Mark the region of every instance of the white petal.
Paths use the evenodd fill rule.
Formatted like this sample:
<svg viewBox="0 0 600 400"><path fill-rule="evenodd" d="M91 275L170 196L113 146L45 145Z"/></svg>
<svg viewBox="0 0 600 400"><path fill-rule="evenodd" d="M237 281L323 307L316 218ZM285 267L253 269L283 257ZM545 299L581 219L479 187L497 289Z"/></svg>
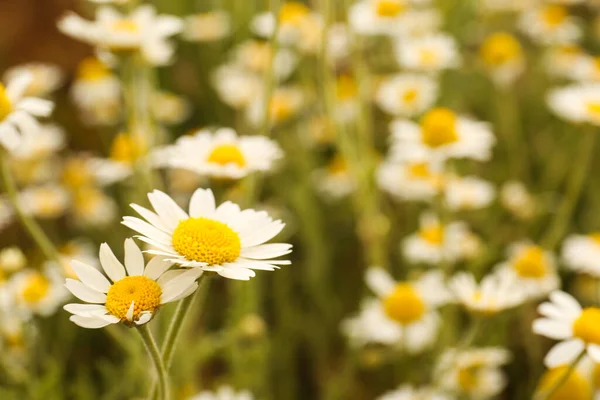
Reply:
<svg viewBox="0 0 600 400"><path fill-rule="evenodd" d="M165 286L168 282L179 276L187 271L187 269L177 269L173 270L169 270L162 274L162 275L157 281L157 282L161 287Z"/></svg>
<svg viewBox="0 0 600 400"><path fill-rule="evenodd" d="M544 359L544 364L549 368L551 368L566 364L570 364L584 348L584 343L578 339L571 339L573 340L564 341L555 345L548 353Z"/></svg>
<svg viewBox="0 0 600 400"><path fill-rule="evenodd" d="M4 147L10 151L14 150L18 147L21 142L21 137L15 128L11 124L5 123L0 126L0 142Z"/></svg>
<svg viewBox="0 0 600 400"><path fill-rule="evenodd" d="M292 245L288 244L278 243L273 243L271 244L265 244L257 246L247 248L243 248L240 255L243 257L253 259L266 259L278 257L284 255L291 253Z"/></svg>
<svg viewBox="0 0 600 400"><path fill-rule="evenodd" d="M130 238L125 240L125 255L124 260L126 269L129 276L139 276L143 275L144 271L144 259L143 255L141 251L134 241Z"/></svg>
<svg viewBox="0 0 600 400"><path fill-rule="evenodd" d="M195 191L192 196L190 202L189 211L190 209L190 216L195 218L202 217L208 217L213 215L215 211L215 199L212 190L208 189L204 189L200 188Z"/></svg>
<svg viewBox="0 0 600 400"><path fill-rule="evenodd" d="M45 117L51 114L54 107L52 101L36 98L25 98L18 103L17 108L25 111L29 113L38 117Z"/></svg>
<svg viewBox="0 0 600 400"><path fill-rule="evenodd" d="M600 346L595 344L588 344L587 349L588 355L592 358L595 363L600 363Z"/></svg>
<svg viewBox="0 0 600 400"><path fill-rule="evenodd" d="M538 319L533 322L533 332L537 334L545 336L552 339L561 340L566 339L572 337L572 328L570 325L563 322L546 319Z"/></svg>
<svg viewBox="0 0 600 400"><path fill-rule="evenodd" d="M147 209L136 204L130 204L131 207L137 212L152 225L159 229L169 233L170 230L167 225L163 222L159 216L153 212Z"/></svg>
<svg viewBox="0 0 600 400"><path fill-rule="evenodd" d="M96 304L88 304L70 303L72 304L67 304L63 306L64 310L72 314L83 316L103 315L107 313L107 309L104 305Z"/></svg>
<svg viewBox="0 0 600 400"><path fill-rule="evenodd" d="M79 326L84 328L95 329L104 327L112 323L104 319L96 317L85 317L77 315L72 315L69 319L74 323Z"/></svg>
<svg viewBox="0 0 600 400"><path fill-rule="evenodd" d="M122 224L139 233L164 245L170 245L172 240L170 235L148 223L138 218L126 216L123 219Z"/></svg>
<svg viewBox="0 0 600 400"><path fill-rule="evenodd" d="M145 268L144 275L150 279L155 280L159 279L162 274L172 266L172 263L165 261L162 256L154 256L148 263Z"/></svg>
<svg viewBox="0 0 600 400"><path fill-rule="evenodd" d="M107 293L111 285L107 278L95 268L83 263L76 260L73 260L71 263L73 270L80 280L87 286L99 292Z"/></svg>
<svg viewBox="0 0 600 400"><path fill-rule="evenodd" d="M6 87L6 93L9 98L12 102L18 101L23 95L32 81L34 76L30 73L26 72L16 76L15 78L10 80Z"/></svg>
<svg viewBox="0 0 600 400"><path fill-rule="evenodd" d="M110 248L107 243L102 243L100 247L99 256L100 262L105 272L110 279L114 282L116 282L122 279L126 276L125 269L116 257Z"/></svg>
<svg viewBox="0 0 600 400"><path fill-rule="evenodd" d="M86 302L93 303L105 303L106 299L106 295L105 294L90 288L79 281L72 279L67 278L65 284L68 290L75 296L81 300Z"/></svg>
<svg viewBox="0 0 600 400"><path fill-rule="evenodd" d="M581 307L577 301L569 294L565 292L561 291L555 291L549 294L549 298L564 310L572 314L577 313L577 314L581 312Z"/></svg>
<svg viewBox="0 0 600 400"><path fill-rule="evenodd" d="M256 231L247 237L243 237L241 241L243 247L249 247L259 245L268 241L277 235L286 225L280 221L275 221Z"/></svg>
<svg viewBox="0 0 600 400"><path fill-rule="evenodd" d="M135 306L134 301L132 301L128 310L125 317L127 320L131 322L133 320L134 310Z"/></svg>
<svg viewBox="0 0 600 400"><path fill-rule="evenodd" d="M184 220L189 218L187 214L176 203L170 196L158 190L156 190L147 195L153 207L162 220L170 229L174 229L181 220Z"/></svg>
<svg viewBox="0 0 600 400"><path fill-rule="evenodd" d="M137 321L135 321L135 324L138 325L142 325L150 321L152 317L152 312L146 311L141 313Z"/></svg>
<svg viewBox="0 0 600 400"><path fill-rule="evenodd" d="M180 294L174 297L173 299L169 300L169 302L172 302L177 301L190 295L195 292L199 286L197 282L193 282L195 283L191 285Z"/></svg>
<svg viewBox="0 0 600 400"><path fill-rule="evenodd" d="M222 270L217 272L219 275L229 279L240 280L249 280L250 278L255 276L255 272L249 269L241 268L225 268Z"/></svg>
<svg viewBox="0 0 600 400"><path fill-rule="evenodd" d="M178 296L197 280L199 276L204 272L199 269L191 269L181 274L170 280L165 284L161 285L162 289L161 304L167 302L172 301L172 299Z"/></svg>
<svg viewBox="0 0 600 400"><path fill-rule="evenodd" d="M386 296L392 292L396 286L396 282L392 278L387 271L380 267L371 267L367 269L365 276L366 283L370 290L374 292L377 296L382 297Z"/></svg>

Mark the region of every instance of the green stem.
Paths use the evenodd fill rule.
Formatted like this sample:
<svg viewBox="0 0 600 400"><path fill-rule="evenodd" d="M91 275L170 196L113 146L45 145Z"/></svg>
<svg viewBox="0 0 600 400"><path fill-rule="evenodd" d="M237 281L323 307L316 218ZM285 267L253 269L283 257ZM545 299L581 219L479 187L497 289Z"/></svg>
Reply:
<svg viewBox="0 0 600 400"><path fill-rule="evenodd" d="M577 366L587 351L584 348L579 354L575 360L570 364L568 368L562 376L547 390L540 393L534 397L534 400L548 400L552 399L552 397L561 387L568 379L574 371Z"/></svg>
<svg viewBox="0 0 600 400"><path fill-rule="evenodd" d="M275 27L272 35L269 41L269 46L271 51L271 55L268 68L265 74L265 91L263 101L264 106L262 123L261 126L261 134L268 137L270 133L270 103L275 84L274 71L274 62L278 49L279 19L278 17L279 13L279 0L269 0L269 9L275 19Z"/></svg>
<svg viewBox="0 0 600 400"><path fill-rule="evenodd" d="M137 330L141 337L143 343L154 365L158 375L159 398L162 400L170 400L170 395L168 373L160 353L158 347L150 330L147 323L138 327ZM150 398L152 398L154 394L150 393Z"/></svg>
<svg viewBox="0 0 600 400"><path fill-rule="evenodd" d="M542 246L549 249L553 249L561 239L568 227L572 214L581 194L587 173L589 169L593 156L597 133L591 127L584 133L576 159L577 163L568 179L568 184L565 195L559 209L555 215L551 225L546 234L541 241Z"/></svg>
<svg viewBox="0 0 600 400"><path fill-rule="evenodd" d="M0 154L1 170L1 180L10 202L14 208L21 223L26 230L39 247L46 259L54 261L60 266L62 262L55 247L51 241L46 235L40 226L21 206L18 199L17 189L10 167L8 156L5 152Z"/></svg>

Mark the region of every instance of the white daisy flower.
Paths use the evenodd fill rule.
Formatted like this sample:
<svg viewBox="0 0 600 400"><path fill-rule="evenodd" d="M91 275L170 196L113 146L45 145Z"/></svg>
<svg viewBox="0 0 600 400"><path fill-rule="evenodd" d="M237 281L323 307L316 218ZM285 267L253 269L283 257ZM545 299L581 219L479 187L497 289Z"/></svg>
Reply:
<svg viewBox="0 0 600 400"><path fill-rule="evenodd" d="M246 40L236 47L233 54L233 64L243 68L251 72L259 74L261 77L265 74L272 68L272 74L280 81L287 79L292 73L298 64L299 58L292 50L284 48L278 49L273 57L273 49L269 42L264 42L256 40Z"/></svg>
<svg viewBox="0 0 600 400"><path fill-rule="evenodd" d="M544 302L538 308L538 312L544 317L534 320L533 325L533 332L557 340L562 340L549 351L544 360L545 365L550 368L565 364L569 364L576 359L579 354L584 351L595 363L600 363L600 309L595 307L582 308L572 296L562 291L557 290L549 294L550 302Z"/></svg>
<svg viewBox="0 0 600 400"><path fill-rule="evenodd" d="M214 72L212 78L213 85L220 99L226 104L235 109L239 109L244 108L256 100L256 96L263 92L264 79L260 75L252 72L241 66L233 64L226 64L217 68Z"/></svg>
<svg viewBox="0 0 600 400"><path fill-rule="evenodd" d="M194 42L210 42L220 40L228 36L231 32L231 24L230 15L225 11L220 10L202 13L198 13L185 17L185 26L182 33L183 39Z"/></svg>
<svg viewBox="0 0 600 400"><path fill-rule="evenodd" d="M100 247L99 258L104 274L95 268L76 260L72 260L72 267L80 280L66 278L65 286L77 298L89 304L80 304L74 303L65 305L64 309L72 314L70 320L79 326L86 328L101 328L110 324L122 322L130 326L141 325L150 321L162 305L185 297L193 293L198 287L197 280L202 273L199 269L168 269L173 265L160 257L155 257L146 264L142 252L132 239L125 239L125 248L124 267L105 242Z"/></svg>
<svg viewBox="0 0 600 400"><path fill-rule="evenodd" d="M451 396L444 394L437 389L426 387L415 388L410 385L401 385L397 390L387 392L377 398L376 400L453 400Z"/></svg>
<svg viewBox="0 0 600 400"><path fill-rule="evenodd" d="M29 187L20 192L18 196L18 200L25 213L30 214L36 217L44 219L51 219L60 217L66 212L71 203L69 192L62 186L50 183L44 185Z"/></svg>
<svg viewBox="0 0 600 400"><path fill-rule="evenodd" d="M493 82L500 87L506 87L511 85L518 77L522 75L525 69L525 60L522 47L519 41L511 34L504 32L497 32L487 37L484 41L480 48L480 57Z"/></svg>
<svg viewBox="0 0 600 400"><path fill-rule="evenodd" d="M0 275L3 275L3 273L12 273L18 271L22 269L26 266L27 260L23 252L19 247L14 246L12 247L8 247L0 250Z"/></svg>
<svg viewBox="0 0 600 400"><path fill-rule="evenodd" d="M188 398L187 400L253 400L254 396L247 390L244 390L237 392L231 387L227 386L220 386L215 392L203 391L193 396Z"/></svg>
<svg viewBox="0 0 600 400"><path fill-rule="evenodd" d="M536 204L535 200L523 183L518 181L508 181L502 185L500 193L500 201L503 207L519 218L524 219L529 219L536 213Z"/></svg>
<svg viewBox="0 0 600 400"><path fill-rule="evenodd" d="M436 81L430 77L425 75L410 74L398 74L390 77L381 82L376 94L375 101L382 110L394 116L407 117L413 117L421 114L431 107L437 99L438 95L438 85Z"/></svg>
<svg viewBox="0 0 600 400"><path fill-rule="evenodd" d="M536 245L524 241L512 244L508 249L508 253L509 257L507 261L500 263L496 266L497 274L505 274L509 277L516 279L519 286L521 287L528 299L535 299L545 296L550 292L557 289L560 284L560 280L556 271L555 259L551 253Z"/></svg>
<svg viewBox="0 0 600 400"><path fill-rule="evenodd" d="M399 40L395 49L396 58L400 66L414 71L433 72L454 68L460 65L461 60L455 39L451 36L441 33L438 33L415 38Z"/></svg>
<svg viewBox="0 0 600 400"><path fill-rule="evenodd" d="M411 263L423 263L431 265L435 265L444 261L452 263L471 256L478 250L472 248L473 235L465 224L461 222L453 222L445 226L441 224L436 216L430 213L425 213L421 216L420 223L420 227L418 232L407 237L402 242L402 249L404 257Z"/></svg>
<svg viewBox="0 0 600 400"><path fill-rule="evenodd" d="M600 233L595 232L587 235L571 235L566 238L563 244L562 253L562 258L566 266L577 272L591 275L600 279Z"/></svg>
<svg viewBox="0 0 600 400"><path fill-rule="evenodd" d="M21 136L26 133L39 129L38 123L35 117L47 117L52 111L54 106L52 102L34 97L25 97L27 89L30 85L33 79L32 75L24 73L13 77L5 86L0 83L0 144L10 151L16 149L21 141Z"/></svg>
<svg viewBox="0 0 600 400"><path fill-rule="evenodd" d="M163 65L168 64L174 52L174 47L168 42L167 38L180 32L183 27L182 21L178 17L167 15L157 15L154 7L150 5L143 5L138 7L128 15L123 15L110 7L101 7L97 9L95 21L87 20L72 12L64 16L58 23L59 29L64 33L74 38L96 46L101 49L110 51L115 53L139 51L147 62L153 65Z"/></svg>
<svg viewBox="0 0 600 400"><path fill-rule="evenodd" d="M595 125L600 125L600 84L589 83L589 84L572 85L557 89L551 91L547 98L547 102L549 107L557 116L570 122L581 123L589 123Z"/></svg>
<svg viewBox="0 0 600 400"><path fill-rule="evenodd" d="M581 48L576 44L564 44L553 46L547 49L544 56L544 66L551 75L558 77L563 77L571 79L579 79L575 75L575 70L582 68L577 66L579 63L581 58L586 56Z"/></svg>
<svg viewBox="0 0 600 400"><path fill-rule="evenodd" d="M103 191L96 187L92 186L84 186L74 190L71 194L72 203L70 219L73 224L85 227L93 226L96 227L106 227L113 223L117 217L119 209L118 205L113 197L106 195Z"/></svg>
<svg viewBox="0 0 600 400"><path fill-rule="evenodd" d="M363 0L357 2L351 6L348 12L348 20L350 25L355 32L364 35L376 35L405 36L413 32L416 27L430 32L435 30L440 26L441 19L436 10L413 10L411 3L421 3L420 1L404 0Z"/></svg>
<svg viewBox="0 0 600 400"><path fill-rule="evenodd" d="M253 172L260 171L268 171L272 169L275 162L282 157L282 151L277 143L266 137L257 135L249 136L238 136L234 130L229 128L220 128L215 131L201 130L190 136L184 136L178 139L174 145L164 147L155 151L153 156L155 165L165 167L186 169L201 175L219 178L240 179Z"/></svg>
<svg viewBox="0 0 600 400"><path fill-rule="evenodd" d="M506 349L498 347L485 347L483 348L472 348L463 350L451 349L445 352L441 357L436 368L436 373L439 377L441 387L447 390L473 398L491 398L498 395L507 384L507 379L501 368L510 361L510 354Z"/></svg>
<svg viewBox="0 0 600 400"><path fill-rule="evenodd" d="M473 176L455 177L445 180L444 191L446 205L453 211L481 209L488 206L495 198L496 191L493 185L487 181Z"/></svg>
<svg viewBox="0 0 600 400"><path fill-rule="evenodd" d="M189 214L184 211L166 194L157 190L147 195L155 212L132 203L132 207L149 222L133 217L125 216L122 223L141 234L139 239L159 249L146 252L161 255L171 262L186 267L198 267L202 270L216 272L223 277L242 280L247 280L256 275L254 270L275 270L281 265L289 265L290 261L273 259L290 253L292 245L283 243L266 243L280 232L285 225L279 220L274 221L266 212L250 209L242 210L234 203L226 202L216 207L213 192L209 189L197 189L192 196L189 208Z"/></svg>
<svg viewBox="0 0 600 400"><path fill-rule="evenodd" d="M491 274L484 277L478 284L472 274L462 272L454 275L450 281L449 286L458 302L471 312L488 316L494 315L505 310L521 305L526 299L525 294L519 286L517 280L510 276Z"/></svg>
<svg viewBox="0 0 600 400"><path fill-rule="evenodd" d="M31 76L31 81L24 92L24 96L43 97L53 92L61 86L64 80L64 74L58 66L52 64L40 63L28 63L9 68L5 73L3 77L4 81L8 82L23 74L27 74Z"/></svg>
<svg viewBox="0 0 600 400"><path fill-rule="evenodd" d="M102 187L109 186L126 179L132 174L132 169L127 165L121 162L97 157L93 157L86 154L77 154L66 159L63 165L62 182L68 187L72 189L76 189L89 186L97 186Z"/></svg>
<svg viewBox="0 0 600 400"><path fill-rule="evenodd" d="M27 315L34 314L44 316L48 316L54 313L64 302L68 296L68 292L64 289L62 276L58 270L46 264L41 272L36 270L30 269L21 270L12 276L9 283L11 292L14 297L16 306Z"/></svg>
<svg viewBox="0 0 600 400"><path fill-rule="evenodd" d="M573 79L582 83L595 83L600 81L600 57L582 53L575 57L574 58L573 63L567 71L566 77Z"/></svg>
<svg viewBox="0 0 600 400"><path fill-rule="evenodd" d="M441 173L435 171L435 167L426 161L416 162L396 162L387 160L378 166L376 177L379 187L392 195L397 199L413 201L418 200L430 200L438 193L443 182L443 178Z"/></svg>
<svg viewBox="0 0 600 400"><path fill-rule="evenodd" d="M488 124L483 122L479 122L456 114L447 108L434 108L423 115L419 124L406 120L396 120L391 123L390 127L392 134L391 158L397 160L421 160L425 159L440 162L450 158L470 158L480 161L488 161L491 157L491 150L496 140Z"/></svg>
<svg viewBox="0 0 600 400"><path fill-rule="evenodd" d="M319 169L314 172L314 179L318 191L327 198L335 200L343 198L353 193L356 188L356 180L352 174L346 161L343 157L337 154L329 161L327 167Z"/></svg>
<svg viewBox="0 0 600 400"><path fill-rule="evenodd" d="M38 129L24 132L21 136L21 143L11 152L11 156L21 162L24 160L33 160L38 161L43 158L53 155L65 146L65 135L63 129L56 125L52 124L41 124Z"/></svg>
<svg viewBox="0 0 600 400"><path fill-rule="evenodd" d="M357 83L351 75L345 74L341 74L336 78L335 85L335 107L334 114L336 119L341 123L350 123L354 121L359 111L359 91Z"/></svg>
<svg viewBox="0 0 600 400"><path fill-rule="evenodd" d="M520 17L518 23L521 30L537 43L544 45L549 45L573 43L578 41L582 34L581 28L579 27L574 18L569 15L568 9L561 5L557 4L548 4L538 7L525 10Z"/></svg>
<svg viewBox="0 0 600 400"><path fill-rule="evenodd" d="M372 299L365 301L358 317L345 321L342 327L354 345L362 345L368 343L378 343L400 347L412 353L419 352L432 345L437 336L441 320L437 309L450 301L451 297L443 282L443 274L439 271L427 272L415 281L395 282L387 272L379 267L372 267L367 270L365 277L367 286L378 296L378 300Z"/></svg>

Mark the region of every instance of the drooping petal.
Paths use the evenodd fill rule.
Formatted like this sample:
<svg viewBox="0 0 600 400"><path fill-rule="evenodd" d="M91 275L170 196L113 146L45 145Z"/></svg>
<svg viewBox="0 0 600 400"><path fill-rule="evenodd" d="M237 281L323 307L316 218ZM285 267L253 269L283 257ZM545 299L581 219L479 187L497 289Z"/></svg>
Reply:
<svg viewBox="0 0 600 400"><path fill-rule="evenodd" d="M193 194L190 201L189 212L190 210L190 216L195 218L202 217L208 217L213 215L215 211L215 199L212 190L199 188Z"/></svg>
<svg viewBox="0 0 600 400"><path fill-rule="evenodd" d="M110 248L107 243L102 243L100 247L99 257L102 267L109 278L114 282L116 282L122 279L126 276L125 269L121 263L116 257Z"/></svg>
<svg viewBox="0 0 600 400"><path fill-rule="evenodd" d="M147 264L144 272L144 276L148 277L149 279L156 280L160 278L162 274L172 266L172 263L165 261L163 256L155 256Z"/></svg>
<svg viewBox="0 0 600 400"><path fill-rule="evenodd" d="M557 344L549 351L544 359L544 364L549 368L556 367L562 365L570 364L585 347L583 341L576 339L572 339Z"/></svg>
<svg viewBox="0 0 600 400"><path fill-rule="evenodd" d="M143 275L144 271L144 259L143 255L141 251L134 241L130 238L125 240L125 255L124 260L126 269L129 276L139 276Z"/></svg>
<svg viewBox="0 0 600 400"><path fill-rule="evenodd" d="M70 292L75 296L81 300L86 302L93 303L99 303L103 304L106 300L106 295L89 287L85 285L81 282L76 280L67 278L65 285Z"/></svg>
<svg viewBox="0 0 600 400"><path fill-rule="evenodd" d="M83 263L76 260L73 260L71 263L73 270L79 279L87 286L99 292L103 293L107 293L111 285L107 278L95 268Z"/></svg>

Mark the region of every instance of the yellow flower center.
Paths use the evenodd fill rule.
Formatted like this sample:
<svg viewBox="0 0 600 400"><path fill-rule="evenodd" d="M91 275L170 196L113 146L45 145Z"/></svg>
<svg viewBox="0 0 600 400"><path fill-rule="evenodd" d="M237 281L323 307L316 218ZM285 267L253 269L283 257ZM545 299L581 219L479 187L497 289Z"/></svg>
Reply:
<svg viewBox="0 0 600 400"><path fill-rule="evenodd" d="M585 378L575 369L568 377L565 382L561 384L557 390L546 400L587 400L592 398L592 392L591 385L588 379ZM545 394L550 390L561 380L562 380L569 367L567 366L560 366L549 370L543 375L535 392Z"/></svg>
<svg viewBox="0 0 600 400"><path fill-rule="evenodd" d="M246 163L244 156L240 149L236 145L232 144L223 144L215 147L210 154L207 160L208 162L215 163L220 165L235 164L239 167L244 167Z"/></svg>
<svg viewBox="0 0 600 400"><path fill-rule="evenodd" d="M64 184L73 189L92 183L93 177L91 172L88 167L87 161L83 158L71 158L66 161L63 170L63 175L62 177Z"/></svg>
<svg viewBox="0 0 600 400"><path fill-rule="evenodd" d="M456 115L451 111L445 108L434 108L425 114L421 120L422 141L429 147L436 148L456 142L459 139L456 131Z"/></svg>
<svg viewBox="0 0 600 400"><path fill-rule="evenodd" d="M426 179L431 178L432 175L430 170L428 164L424 162L420 163L415 163L409 164L408 168L408 172L411 177L419 179Z"/></svg>
<svg viewBox="0 0 600 400"><path fill-rule="evenodd" d="M465 392L470 392L477 388L478 382L478 375L477 377L478 367L467 367L465 368L459 368L458 373L458 383L461 389Z"/></svg>
<svg viewBox="0 0 600 400"><path fill-rule="evenodd" d="M81 61L78 67L77 74L77 78L84 81L97 81L105 78L110 75L110 69L106 65L96 58L92 57L88 57Z"/></svg>
<svg viewBox="0 0 600 400"><path fill-rule="evenodd" d="M11 101L8 97L5 87L0 83L0 121L2 121L11 113L13 109L13 105Z"/></svg>
<svg viewBox="0 0 600 400"><path fill-rule="evenodd" d="M401 93L401 98L404 103L410 104L414 104L418 97L418 90L414 88L411 88Z"/></svg>
<svg viewBox="0 0 600 400"><path fill-rule="evenodd" d="M581 314L573 324L573 335L581 339L587 343L600 344L600 308L592 307L588 307L583 310Z"/></svg>
<svg viewBox="0 0 600 400"><path fill-rule="evenodd" d="M437 64L439 60L439 56L438 52L433 49L424 48L419 50L419 60L421 65L426 66L433 66Z"/></svg>
<svg viewBox="0 0 600 400"><path fill-rule="evenodd" d="M269 106L269 110L272 120L277 122L282 121L288 118L292 115L294 111L294 107L292 103L288 97L283 95L279 95L275 94L272 99Z"/></svg>
<svg viewBox="0 0 600 400"><path fill-rule="evenodd" d="M530 246L521 252L514 263L514 268L519 276L526 278L541 278L545 276L547 272L547 267L543 249L537 246Z"/></svg>
<svg viewBox="0 0 600 400"><path fill-rule="evenodd" d="M126 164L131 165L144 153L143 146L138 139L129 134L121 133L115 137L111 145L110 152L110 158L115 161L121 162Z"/></svg>
<svg viewBox="0 0 600 400"><path fill-rule="evenodd" d="M600 101L590 101L586 103L586 108L588 113L594 118L600 118Z"/></svg>
<svg viewBox="0 0 600 400"><path fill-rule="evenodd" d="M340 75L337 80L336 85L336 94L338 99L343 100L348 100L357 97L358 92L358 88L356 83L352 77L348 75Z"/></svg>
<svg viewBox="0 0 600 400"><path fill-rule="evenodd" d="M420 229L419 236L424 240L433 245L440 245L443 243L445 234L444 233L444 229L442 225L436 223Z"/></svg>
<svg viewBox="0 0 600 400"><path fill-rule="evenodd" d="M568 13L565 7L559 5L550 5L546 6L542 13L542 17L545 22L551 27L555 27L559 25L565 21L568 16Z"/></svg>
<svg viewBox="0 0 600 400"><path fill-rule="evenodd" d="M596 244L600 245L600 232L594 232L590 234L589 233L588 237L593 240Z"/></svg>
<svg viewBox="0 0 600 400"><path fill-rule="evenodd" d="M520 43L515 37L507 33L502 32L500 33L496 33L487 38L481 47L480 54L484 62L490 66L496 67L504 64L521 56L522 50Z"/></svg>
<svg viewBox="0 0 600 400"><path fill-rule="evenodd" d="M347 163L344 158L338 155L336 155L329 163L327 166L327 170L329 174L334 175L340 175L344 174L348 171L348 167Z"/></svg>
<svg viewBox="0 0 600 400"><path fill-rule="evenodd" d="M393 293L391 294L383 300L383 305L386 315L392 319L402 324L410 324L420 319L425 312L425 304L411 284L407 283L399 283L396 287Z"/></svg>
<svg viewBox="0 0 600 400"><path fill-rule="evenodd" d="M111 24L111 28L115 31L121 33L138 33L140 29L138 24L134 21L129 19L118 19Z"/></svg>
<svg viewBox="0 0 600 400"><path fill-rule="evenodd" d="M172 238L172 244L174 249L179 253L183 255L189 260L200 262L204 262L210 265L220 265L234 261L239 257L241 250L241 243L239 235L228 226L222 222L200 217L202 218L191 218L181 221L173 233Z"/></svg>
<svg viewBox="0 0 600 400"><path fill-rule="evenodd" d="M376 14L381 17L395 17L402 13L405 9L405 5L401 1L395 0L378 0L376 7Z"/></svg>
<svg viewBox="0 0 600 400"><path fill-rule="evenodd" d="M106 308L110 314L116 316L122 320L126 320L126 316L132 302L134 302L133 320L137 320L142 312L146 311L150 312L154 312L160 305L162 290L160 286L156 281L144 276L127 276L113 284L108 291L106 301Z"/></svg>
<svg viewBox="0 0 600 400"><path fill-rule="evenodd" d="M23 289L22 294L24 300L28 303L32 303L34 304L39 302L46 297L49 291L50 287L50 282L46 277L39 273L35 273L28 279Z"/></svg>
<svg viewBox="0 0 600 400"><path fill-rule="evenodd" d="M310 13L310 9L306 5L299 2L289 2L283 4L280 9L279 14L279 19L282 24L299 25Z"/></svg>

